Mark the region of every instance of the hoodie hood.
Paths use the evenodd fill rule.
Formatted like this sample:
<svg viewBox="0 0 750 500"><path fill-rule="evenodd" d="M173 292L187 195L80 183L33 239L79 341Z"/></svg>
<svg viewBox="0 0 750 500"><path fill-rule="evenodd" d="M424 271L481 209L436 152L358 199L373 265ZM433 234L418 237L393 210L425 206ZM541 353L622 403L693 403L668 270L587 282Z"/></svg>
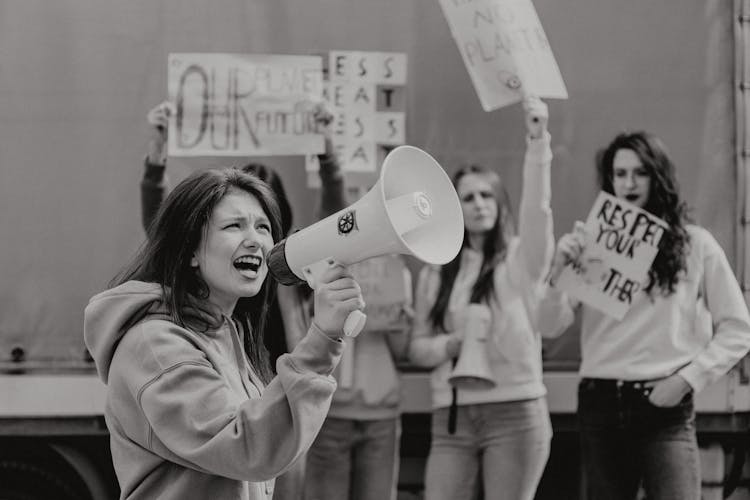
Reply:
<svg viewBox="0 0 750 500"><path fill-rule="evenodd" d="M100 378L107 384L110 365L119 341L133 326L147 319L171 319L169 310L164 300L164 292L160 284L137 281L130 281L98 294L91 298L84 312L84 342L95 362ZM206 301L196 299L182 309L182 314L190 324L196 326L196 330L209 333L223 325L224 318L220 310Z"/></svg>

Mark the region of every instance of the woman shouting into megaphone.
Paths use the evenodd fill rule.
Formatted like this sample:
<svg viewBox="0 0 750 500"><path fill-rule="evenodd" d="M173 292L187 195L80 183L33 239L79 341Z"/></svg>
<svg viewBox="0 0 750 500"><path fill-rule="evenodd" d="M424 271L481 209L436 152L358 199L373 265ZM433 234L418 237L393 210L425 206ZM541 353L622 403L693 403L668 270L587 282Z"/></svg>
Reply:
<svg viewBox="0 0 750 500"><path fill-rule="evenodd" d="M271 498L275 478L294 465L311 445L327 414L336 385L331 375L342 354L343 323L352 311L364 308L360 287L346 268L336 265L323 271L314 294L315 317L304 337L291 353L278 357L275 378L262 340L274 285L267 280L267 254L281 235L281 214L272 190L255 176L233 168L195 172L171 191L151 226L148 240L128 268L113 282L114 287L93 297L85 311L84 336L100 376L107 385L105 417L110 434L113 463L124 499L181 498L263 500Z"/></svg>
<svg viewBox="0 0 750 500"><path fill-rule="evenodd" d="M552 433L542 380L540 335L535 327L539 293L554 249L550 203L550 167L552 156L547 128L548 114L546 105L536 97L524 100L527 147L524 162L518 234L514 232L514 223L506 191L497 172L472 164L457 171L453 179L463 210L465 232L462 250L453 261L441 267L425 266L420 273L417 294L415 326L409 355L415 364L434 368L432 375L433 395L432 442L427 464L425 497L431 500L456 500L472 498L481 461L484 490L496 499L523 500L532 499L548 457ZM488 382L468 389L452 387L450 380L455 366L484 367L470 377ZM480 337L485 348L463 349L469 341L475 342ZM486 333L473 331L485 323L489 323Z"/></svg>

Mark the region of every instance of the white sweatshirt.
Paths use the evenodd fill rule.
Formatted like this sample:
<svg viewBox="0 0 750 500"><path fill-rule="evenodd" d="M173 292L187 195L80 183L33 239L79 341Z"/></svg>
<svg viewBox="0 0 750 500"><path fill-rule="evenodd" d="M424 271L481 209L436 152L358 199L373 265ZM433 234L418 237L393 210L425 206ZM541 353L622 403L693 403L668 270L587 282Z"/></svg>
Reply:
<svg viewBox="0 0 750 500"><path fill-rule="evenodd" d="M744 298L722 248L708 231L695 225L687 225L690 238L686 276L678 282L675 293L665 296L655 287L651 296L642 291L635 296L631 307L622 320L619 321L583 304L581 325L582 361L580 372L582 377L628 380L640 380L662 378L677 372L686 379L696 393L722 376L750 350L750 320ZM574 302L568 300L563 293L551 289L542 307L549 313L556 308L562 325L572 323Z"/></svg>
<svg viewBox="0 0 750 500"><path fill-rule="evenodd" d="M542 138L528 141L523 170L523 185L519 215L519 235L509 242L506 259L495 268L494 275L495 298L490 301L491 323L487 354L496 386L486 390L458 390L457 401L459 405L522 400L540 397L546 393L542 380L541 353L541 341L537 326L537 310L542 288L541 283L547 271L554 245L550 204L550 166L552 156L549 145L549 134ZM469 302L471 289L477 278L482 262L482 254L465 246L461 252L461 266L453 287L446 315L446 324L449 334L435 331L429 319L429 313L436 298L440 283L439 266L425 266L420 273L416 296L415 323L409 355L412 362L420 366L435 367L431 374L433 408L449 407L453 394L447 380L452 370L452 363L446 352L446 345L451 335L460 335L463 313Z"/></svg>

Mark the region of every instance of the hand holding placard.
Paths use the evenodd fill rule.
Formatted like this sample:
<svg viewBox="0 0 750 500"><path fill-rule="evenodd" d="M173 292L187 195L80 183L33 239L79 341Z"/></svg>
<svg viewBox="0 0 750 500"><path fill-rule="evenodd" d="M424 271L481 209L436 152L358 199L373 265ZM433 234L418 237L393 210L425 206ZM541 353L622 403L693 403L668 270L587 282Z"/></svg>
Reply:
<svg viewBox="0 0 750 500"><path fill-rule="evenodd" d="M523 105L525 113L525 121L528 134L531 139L537 139L541 137L547 129L548 117L549 115L547 105L538 97L529 95L524 98Z"/></svg>
<svg viewBox="0 0 750 500"><path fill-rule="evenodd" d="M618 319L622 319L638 293L642 291L652 263L658 252L658 243L668 226L665 222L646 211L607 193L601 192L590 211L583 232L578 222L575 232L560 238L550 277L552 282L557 281L556 286L589 305ZM562 263L563 267L557 280L555 275Z"/></svg>

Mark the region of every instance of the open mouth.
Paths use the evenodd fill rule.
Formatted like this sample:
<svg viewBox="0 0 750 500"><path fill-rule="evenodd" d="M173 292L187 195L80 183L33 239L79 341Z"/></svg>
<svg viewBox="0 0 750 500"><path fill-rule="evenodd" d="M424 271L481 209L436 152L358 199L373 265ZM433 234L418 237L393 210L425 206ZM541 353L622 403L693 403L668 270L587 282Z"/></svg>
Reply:
<svg viewBox="0 0 750 500"><path fill-rule="evenodd" d="M626 194L625 197L626 200L632 203L636 201L640 198L640 195L636 194Z"/></svg>
<svg viewBox="0 0 750 500"><path fill-rule="evenodd" d="M253 277L257 276L258 271L260 268L262 261L262 257L251 255L243 256L236 259L233 264L236 269L244 276L249 277Z"/></svg>

